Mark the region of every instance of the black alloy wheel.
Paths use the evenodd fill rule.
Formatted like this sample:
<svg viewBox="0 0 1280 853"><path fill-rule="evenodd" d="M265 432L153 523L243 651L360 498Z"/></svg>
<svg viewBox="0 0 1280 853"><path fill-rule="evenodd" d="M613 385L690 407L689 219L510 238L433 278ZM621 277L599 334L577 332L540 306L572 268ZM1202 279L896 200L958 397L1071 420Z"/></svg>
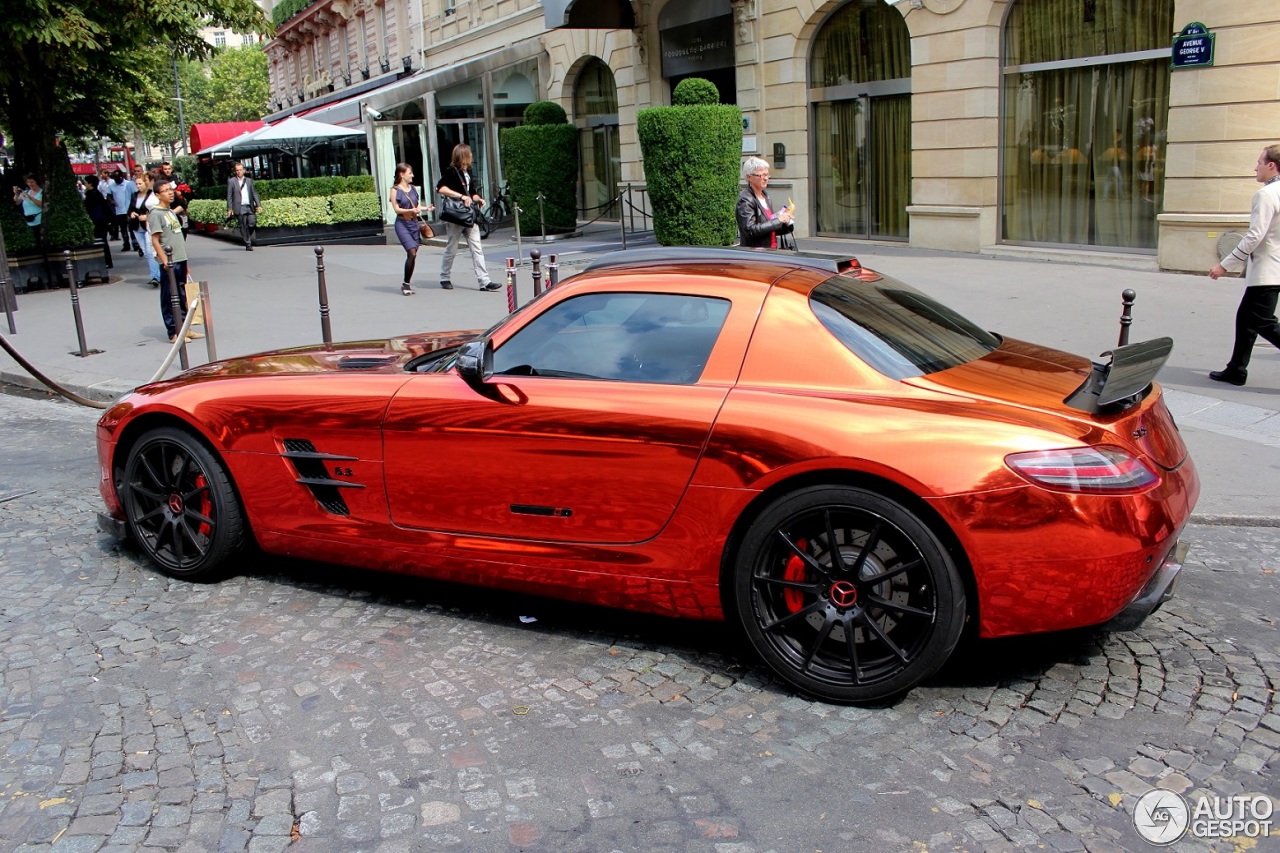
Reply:
<svg viewBox="0 0 1280 853"><path fill-rule="evenodd" d="M882 701L904 693L943 666L959 639L965 615L965 591L954 562L934 532L905 507L881 495L856 487L809 487L777 499L751 526L738 553L734 581L734 604L749 641L776 674L799 689L827 701L850 703Z"/></svg>
<svg viewBox="0 0 1280 853"><path fill-rule="evenodd" d="M244 543L245 533L242 508L223 465L199 438L180 428L164 427L148 431L130 448L119 490L131 536L153 562L167 574L187 580L209 579L223 562Z"/></svg>

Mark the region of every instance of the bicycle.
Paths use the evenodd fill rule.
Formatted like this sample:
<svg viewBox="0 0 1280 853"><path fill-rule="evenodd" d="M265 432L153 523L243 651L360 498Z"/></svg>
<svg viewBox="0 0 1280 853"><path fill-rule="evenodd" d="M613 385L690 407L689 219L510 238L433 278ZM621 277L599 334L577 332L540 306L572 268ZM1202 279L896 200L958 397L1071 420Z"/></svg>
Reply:
<svg viewBox="0 0 1280 853"><path fill-rule="evenodd" d="M510 191L508 182L501 190L494 193L494 197L485 209L478 209L476 221L480 228L481 239L486 239L499 223L505 222L509 217Z"/></svg>

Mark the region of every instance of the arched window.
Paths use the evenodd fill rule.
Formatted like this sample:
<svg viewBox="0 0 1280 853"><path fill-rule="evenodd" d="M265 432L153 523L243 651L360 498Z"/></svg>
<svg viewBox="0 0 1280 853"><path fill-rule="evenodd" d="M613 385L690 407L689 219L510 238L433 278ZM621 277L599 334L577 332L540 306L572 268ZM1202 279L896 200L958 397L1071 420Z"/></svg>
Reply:
<svg viewBox="0 0 1280 853"><path fill-rule="evenodd" d="M1002 236L1006 241L1142 249L1155 249L1157 215L1161 210L1174 0L1015 0L1006 21L1004 37L1002 180Z"/></svg>
<svg viewBox="0 0 1280 853"><path fill-rule="evenodd" d="M815 174L815 233L831 235L903 239L908 236L907 206L910 200L911 121L910 116L910 37L901 13L880 0L857 0L836 11L817 33L810 61L810 99L813 111L813 143Z"/></svg>

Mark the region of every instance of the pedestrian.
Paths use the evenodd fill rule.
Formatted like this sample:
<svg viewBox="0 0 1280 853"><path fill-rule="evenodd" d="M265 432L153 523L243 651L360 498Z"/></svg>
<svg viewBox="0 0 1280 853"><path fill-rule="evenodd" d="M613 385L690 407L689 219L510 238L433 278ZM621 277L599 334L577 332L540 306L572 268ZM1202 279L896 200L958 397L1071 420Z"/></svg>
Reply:
<svg viewBox="0 0 1280 853"><path fill-rule="evenodd" d="M112 268L113 264L108 237L108 226L113 217L111 203L102 194L99 189L99 180L97 176L90 174L84 178L86 192L83 200L86 211L93 225L95 242L100 242L104 250L104 261L107 268Z"/></svg>
<svg viewBox="0 0 1280 853"><path fill-rule="evenodd" d="M414 174L411 165L404 163L397 163L394 183L389 194L389 202L396 215L395 233L406 253L401 290L402 295L410 296L415 294L411 283L421 236L420 221L420 214L434 210L434 205L422 205L418 191L413 185Z"/></svg>
<svg viewBox="0 0 1280 853"><path fill-rule="evenodd" d="M187 209L188 199L187 195L190 191L190 187L183 181L182 177L174 172L171 162L166 160L161 162L156 176L157 180L162 179L171 181L174 186L174 196L172 206L173 211L180 221L184 237L188 231L188 222Z"/></svg>
<svg viewBox="0 0 1280 853"><path fill-rule="evenodd" d="M135 231L136 239L143 248L150 274L149 284L153 287L160 287L162 275L160 264L155 252L153 243L148 234L149 212L160 203L152 189L153 185L151 176L143 170L134 180L136 192L129 216L131 225Z"/></svg>
<svg viewBox="0 0 1280 853"><path fill-rule="evenodd" d="M42 185L33 173L24 176L26 187L14 187L13 203L21 206L23 216L32 233L38 245L42 244L43 230L43 218L44 206Z"/></svg>
<svg viewBox="0 0 1280 853"><path fill-rule="evenodd" d="M481 245L478 225L463 226L455 223L445 222L447 242L442 261L440 286L444 289L453 289L450 276L459 241L465 237L472 261L474 273L480 290L493 292L500 290L500 285L490 280ZM468 208L475 204L483 208L487 202L478 194L478 186L471 168L473 161L472 149L467 144L457 144L452 150L451 165L445 169L435 188L444 198L459 200Z"/></svg>
<svg viewBox="0 0 1280 853"><path fill-rule="evenodd" d="M111 182L109 189L113 204L117 226L122 242L122 251L128 252L131 247L137 251L139 258L144 256L142 249L136 242L129 214L133 204L133 198L136 192L136 185L131 181L126 181L124 173L121 169L115 169L111 174Z"/></svg>
<svg viewBox="0 0 1280 853"><path fill-rule="evenodd" d="M236 162L234 166L234 175L227 180L227 216L236 218L246 251L253 251L253 245L256 229L256 215L262 211L260 200L255 187L253 178L247 175L242 163Z"/></svg>
<svg viewBox="0 0 1280 853"><path fill-rule="evenodd" d="M1216 280L1229 271L1238 272L1247 265L1245 290L1236 313L1233 351L1225 369L1208 374L1212 380L1239 386L1245 385L1252 347L1259 336L1280 349L1280 327L1277 322L1276 310L1280 292L1280 143L1263 148L1255 166L1255 179L1264 186L1253 195L1249 229L1234 249L1209 271L1210 278Z"/></svg>
<svg viewBox="0 0 1280 853"><path fill-rule="evenodd" d="M161 284L159 290L162 319L171 344L176 340L178 329L185 316L187 309L185 282L187 278L187 255L184 236L177 216L173 211L175 185L171 179L161 177L155 184L153 189L158 203L148 214L148 229L154 249L162 267ZM171 277L176 288L182 315L176 318L173 313L170 295ZM187 340L204 337L200 332L188 332ZM172 251L171 258L165 251L166 247Z"/></svg>
<svg viewBox="0 0 1280 853"><path fill-rule="evenodd" d="M757 157L747 157L742 164L742 175L748 186L740 192L736 205L736 216L741 246L755 248L778 248L780 235L792 234L794 229L793 206L786 206L775 212L766 190L769 178L769 167L767 162Z"/></svg>
<svg viewBox="0 0 1280 853"><path fill-rule="evenodd" d="M111 184L110 170L104 166L99 172L97 188L100 193L107 201L108 213L108 238L113 240L119 238L119 226L115 214L114 200L110 190Z"/></svg>

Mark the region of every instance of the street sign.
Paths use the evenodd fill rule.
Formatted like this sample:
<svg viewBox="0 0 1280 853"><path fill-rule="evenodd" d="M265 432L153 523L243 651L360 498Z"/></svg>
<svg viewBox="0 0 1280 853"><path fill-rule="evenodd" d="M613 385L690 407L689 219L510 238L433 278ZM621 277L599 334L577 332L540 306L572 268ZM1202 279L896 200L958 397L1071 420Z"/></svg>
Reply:
<svg viewBox="0 0 1280 853"><path fill-rule="evenodd" d="M1172 64L1173 69L1207 66L1213 65L1214 42L1215 34L1209 32L1202 23L1196 22L1184 27L1178 36L1173 37Z"/></svg>

